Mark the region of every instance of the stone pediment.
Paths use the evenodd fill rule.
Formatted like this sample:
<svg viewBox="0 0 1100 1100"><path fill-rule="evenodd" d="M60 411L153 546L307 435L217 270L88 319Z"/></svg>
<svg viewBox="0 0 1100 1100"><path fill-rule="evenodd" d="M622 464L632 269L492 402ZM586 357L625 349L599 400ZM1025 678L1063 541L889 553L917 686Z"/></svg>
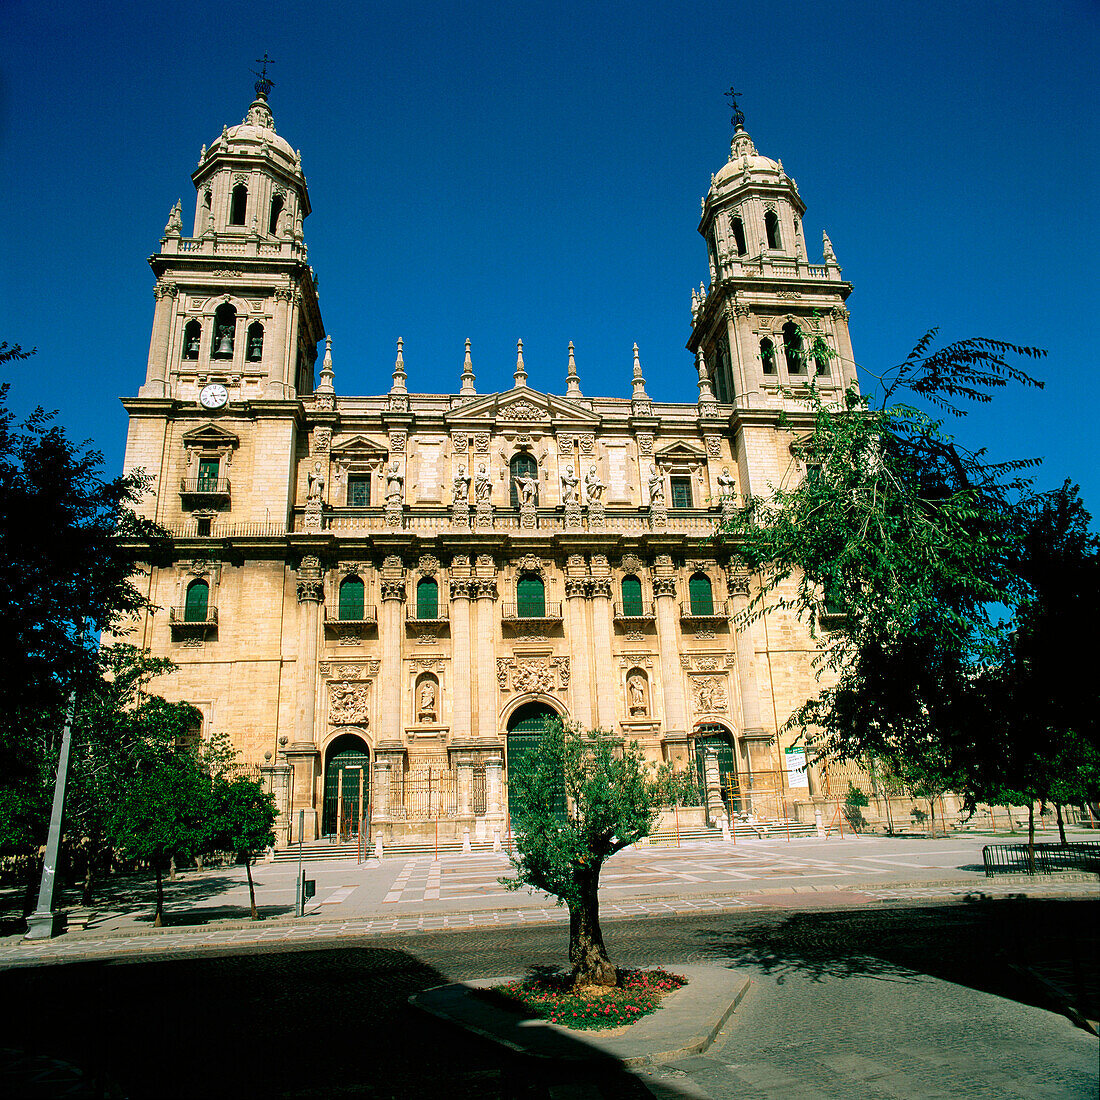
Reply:
<svg viewBox="0 0 1100 1100"><path fill-rule="evenodd" d="M213 422L209 421L183 434L182 441L186 447L204 447L222 448L239 446L239 436Z"/></svg>
<svg viewBox="0 0 1100 1100"><path fill-rule="evenodd" d="M362 459L387 458L389 453L388 448L362 435L356 435L332 444L330 451L333 458L353 458Z"/></svg>
<svg viewBox="0 0 1100 1100"><path fill-rule="evenodd" d="M669 444L655 451L654 457L658 461L664 463L700 463L705 462L705 453L703 448L681 440Z"/></svg>
<svg viewBox="0 0 1100 1100"><path fill-rule="evenodd" d="M547 394L525 387L472 399L451 410L446 417L449 422L488 421L504 424L511 423L521 424L539 422L594 427L599 424L599 417L583 406L567 398Z"/></svg>

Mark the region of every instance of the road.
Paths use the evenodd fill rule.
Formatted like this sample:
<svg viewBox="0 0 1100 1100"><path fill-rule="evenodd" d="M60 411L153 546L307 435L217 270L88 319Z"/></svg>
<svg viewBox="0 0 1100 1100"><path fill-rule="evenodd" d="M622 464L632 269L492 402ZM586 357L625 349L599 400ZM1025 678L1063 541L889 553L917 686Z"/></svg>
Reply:
<svg viewBox="0 0 1100 1100"><path fill-rule="evenodd" d="M754 980L750 993L707 1054L646 1073L588 1075L530 1064L416 1014L405 1003L410 993L445 981L523 972L530 965L559 965L564 958L565 929L547 924L453 932L359 936L304 946L284 943L187 949L180 941L148 958L105 958L0 970L0 995L10 1011L3 1045L75 1064L128 1097L325 1097L616 1098L857 1096L862 1100L884 1097L1095 1097L1098 1040L1046 1008L1044 990L1011 963L1071 964L1074 958L1095 964L1100 903L1094 900L1003 900L963 904L792 911L760 909L609 921L604 930L615 961L623 965L710 961L737 968Z"/></svg>

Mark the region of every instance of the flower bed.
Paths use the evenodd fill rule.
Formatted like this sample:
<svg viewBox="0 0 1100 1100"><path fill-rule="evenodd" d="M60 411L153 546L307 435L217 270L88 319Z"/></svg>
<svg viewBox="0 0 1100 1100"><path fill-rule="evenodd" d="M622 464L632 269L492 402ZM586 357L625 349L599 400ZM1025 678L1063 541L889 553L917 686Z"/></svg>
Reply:
<svg viewBox="0 0 1100 1100"><path fill-rule="evenodd" d="M484 991L489 998L510 1008L522 1010L532 1016L575 1029L585 1030L614 1028L630 1024L657 1009L663 997L686 984L687 979L660 969L642 971L620 969L618 987L594 988L578 993L571 991L569 974L543 975L500 985Z"/></svg>

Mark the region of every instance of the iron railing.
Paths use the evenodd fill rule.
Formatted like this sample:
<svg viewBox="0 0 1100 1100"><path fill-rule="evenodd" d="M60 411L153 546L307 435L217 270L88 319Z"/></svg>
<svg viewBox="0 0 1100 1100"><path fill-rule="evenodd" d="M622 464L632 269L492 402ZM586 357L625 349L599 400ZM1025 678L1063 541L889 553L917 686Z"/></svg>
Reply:
<svg viewBox="0 0 1100 1100"><path fill-rule="evenodd" d="M690 602L681 602L680 609L680 616L682 620L721 620L728 619L729 614L726 600L711 600L711 607L693 607Z"/></svg>
<svg viewBox="0 0 1100 1100"><path fill-rule="evenodd" d="M1064 845L1043 843L1034 845L1034 866L1031 861L1028 844L1005 844L987 845L983 847L983 861L987 878L999 873L1048 874L1064 871L1080 871L1100 874L1100 841L1069 843Z"/></svg>
<svg viewBox="0 0 1100 1100"><path fill-rule="evenodd" d="M216 625L218 620L217 608L212 606L207 607L202 617L195 617L194 611L188 617L188 608L184 606L175 606L170 608L170 623L176 626L209 626Z"/></svg>
<svg viewBox="0 0 1100 1100"><path fill-rule="evenodd" d="M201 477L197 478L181 478L180 492L184 495L195 495L228 496L230 492L230 482L228 478L220 477Z"/></svg>
<svg viewBox="0 0 1100 1100"><path fill-rule="evenodd" d="M332 627L362 625L374 625L377 621L377 615L376 608L369 606L363 606L360 616L348 617L328 612L325 617L325 627Z"/></svg>
<svg viewBox="0 0 1100 1100"><path fill-rule="evenodd" d="M561 621L562 617L561 610L561 603L547 601L539 614L533 614L526 611L521 612L515 604L509 603L504 604L502 614L504 621Z"/></svg>
<svg viewBox="0 0 1100 1100"><path fill-rule="evenodd" d="M614 618L615 622L624 621L633 621L654 620L655 614L653 604L643 601L640 605L636 604L626 607L620 602L614 602Z"/></svg>

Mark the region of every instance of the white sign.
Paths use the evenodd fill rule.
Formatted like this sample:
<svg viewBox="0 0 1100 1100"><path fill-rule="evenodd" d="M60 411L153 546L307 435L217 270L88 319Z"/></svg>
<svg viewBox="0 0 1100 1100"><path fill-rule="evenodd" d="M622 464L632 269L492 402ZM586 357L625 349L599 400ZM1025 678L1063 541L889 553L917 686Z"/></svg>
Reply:
<svg viewBox="0 0 1100 1100"><path fill-rule="evenodd" d="M788 777L788 786L792 788L801 787L808 787L807 774L807 767L805 750L801 748L786 748L785 752Z"/></svg>

